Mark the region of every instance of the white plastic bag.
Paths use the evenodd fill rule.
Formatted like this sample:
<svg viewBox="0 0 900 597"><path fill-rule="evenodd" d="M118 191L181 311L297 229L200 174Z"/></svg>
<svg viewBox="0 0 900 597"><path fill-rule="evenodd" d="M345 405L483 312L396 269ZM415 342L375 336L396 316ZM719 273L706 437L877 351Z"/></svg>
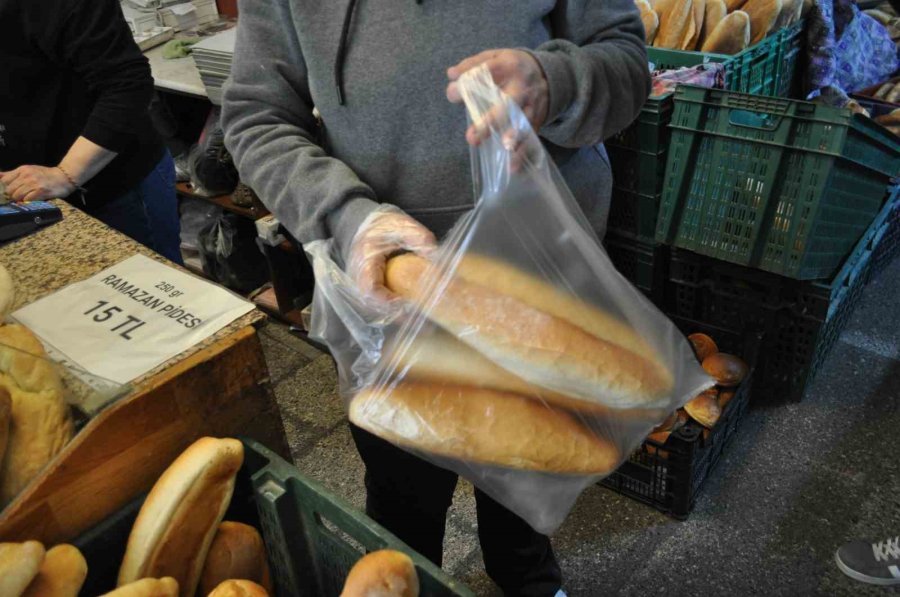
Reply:
<svg viewBox="0 0 900 597"><path fill-rule="evenodd" d="M478 203L454 227L430 261L410 253L389 260L385 285L404 299L387 303L362 296L336 262L332 240L307 244L316 277L311 336L329 346L338 365L341 387L353 423L421 457L464 476L538 530L548 534L560 525L583 489L613 471L667 415L713 383L699 366L686 339L645 297L616 272L584 216L520 109L498 89L484 67L465 74L458 82L471 120L491 129L491 136L471 152Z"/></svg>

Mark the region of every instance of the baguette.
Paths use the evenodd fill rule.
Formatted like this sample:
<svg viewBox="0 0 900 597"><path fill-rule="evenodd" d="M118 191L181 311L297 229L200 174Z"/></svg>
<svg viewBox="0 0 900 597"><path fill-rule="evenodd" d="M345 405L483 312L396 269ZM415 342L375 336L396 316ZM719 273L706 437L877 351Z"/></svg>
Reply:
<svg viewBox="0 0 900 597"><path fill-rule="evenodd" d="M693 0L692 11L694 22L694 26L693 31L689 39L682 49L692 51L696 49L700 38L705 17L705 13L707 0Z"/></svg>
<svg viewBox="0 0 900 597"><path fill-rule="evenodd" d="M653 46L662 48L677 49L694 33L690 29L694 27L692 0L660 0L655 10L659 15L659 25Z"/></svg>
<svg viewBox="0 0 900 597"><path fill-rule="evenodd" d="M729 13L733 12L742 8L746 1L747 0L725 0L727 11Z"/></svg>
<svg viewBox="0 0 900 597"><path fill-rule="evenodd" d="M223 521L219 526L209 550L202 570L199 591L200 595L207 595L227 580L236 579L251 581L260 585L269 593L273 593L267 557L263 540L259 533L254 527L237 522Z"/></svg>
<svg viewBox="0 0 900 597"><path fill-rule="evenodd" d="M378 550L370 553L361 558L352 568L346 579L340 597L417 597L419 593L419 580L414 564L408 555L394 550Z"/></svg>
<svg viewBox="0 0 900 597"><path fill-rule="evenodd" d="M727 14L727 8L724 0L707 0L705 8L705 14L698 47L702 48L705 43L717 26Z"/></svg>
<svg viewBox="0 0 900 597"><path fill-rule="evenodd" d="M497 364L533 384L582 399L621 408L651 405L667 396L673 385L673 377L635 332L612 316L572 297L519 270L489 258L468 256L462 260L437 301L429 307L428 317ZM429 297L421 296L420 282L428 266L427 260L412 254L405 254L388 260L385 278L387 287L396 294L423 306Z"/></svg>
<svg viewBox="0 0 900 597"><path fill-rule="evenodd" d="M772 30L782 10L783 4L782 0L749 0L742 6L742 10L749 15L751 31L750 38L750 45L755 44L765 38L768 33Z"/></svg>
<svg viewBox="0 0 900 597"><path fill-rule="evenodd" d="M875 99L882 99L886 98L886 97L893 87L893 82L887 82L880 86L876 92L874 96Z"/></svg>
<svg viewBox="0 0 900 597"><path fill-rule="evenodd" d="M401 382L386 391L364 390L351 400L349 418L354 424L386 440L403 447L423 450L431 454L472 462L516 469L566 474L607 474L618 465L619 454L615 446L605 439L596 436L572 417L560 411L547 408L538 402L514 394L470 387Z"/></svg>
<svg viewBox="0 0 900 597"><path fill-rule="evenodd" d="M37 575L40 569L45 556L45 551L43 545L36 541L29 541L22 543L0 543L0 597L17 597L22 594Z"/></svg>
<svg viewBox="0 0 900 597"><path fill-rule="evenodd" d="M659 419L666 412L656 409L613 409L599 403L586 401L531 384L499 366L447 333L439 330L431 330L419 334L408 346L402 345L399 350L387 352L386 359L402 373L404 380L421 381L439 385L471 386L517 394L554 406L577 412L585 415L628 420L645 420L651 422Z"/></svg>
<svg viewBox="0 0 900 597"><path fill-rule="evenodd" d="M85 559L79 550L72 545L60 544L47 551L39 572L24 593L22 597L77 597L86 578L88 570Z"/></svg>
<svg viewBox="0 0 900 597"><path fill-rule="evenodd" d="M145 578L129 583L101 596L103 597L179 597L179 586L177 581L171 577L164 577L162 578ZM185 595L194 595L192 593Z"/></svg>
<svg viewBox="0 0 900 597"><path fill-rule="evenodd" d="M702 52L711 53L727 54L731 55L736 54L747 48L750 38L750 17L744 12L739 10L725 16L702 46Z"/></svg>
<svg viewBox="0 0 900 597"><path fill-rule="evenodd" d="M13 324L0 326L0 386L10 393L11 401L11 412L8 442L0 472L0 507L10 502L71 439L74 430L60 377L49 360L40 341L25 326Z"/></svg>
<svg viewBox="0 0 900 597"><path fill-rule="evenodd" d="M659 25L659 16L653 9L648 0L635 0L636 5L640 11L645 33L645 43L651 45L656 35Z"/></svg>
<svg viewBox="0 0 900 597"><path fill-rule="evenodd" d="M183 452L160 477L149 493L133 526L119 573L118 585L123 586L146 577L174 577L184 595L193 595L197 588L202 568L215 533L230 502L235 482L235 476L243 461L243 447L240 441L233 439L218 439L206 437L196 441Z"/></svg>

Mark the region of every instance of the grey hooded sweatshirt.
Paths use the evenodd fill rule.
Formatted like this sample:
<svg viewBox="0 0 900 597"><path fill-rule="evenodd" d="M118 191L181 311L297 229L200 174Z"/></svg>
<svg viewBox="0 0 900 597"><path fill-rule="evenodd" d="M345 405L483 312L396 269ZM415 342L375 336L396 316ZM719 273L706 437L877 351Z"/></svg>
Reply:
<svg viewBox="0 0 900 597"><path fill-rule="evenodd" d="M549 84L549 114L539 134L598 234L604 233L612 181L607 155L600 142L632 123L648 94L650 83L641 19L632 0L240 0L237 40L230 84L226 87L222 117L227 143L243 180L257 192L263 202L300 242L334 236L344 251L360 223L380 202L393 203L441 235L474 203L464 107L446 101L447 67L491 47L529 49L541 65ZM314 106L321 115L321 124L313 114Z"/></svg>

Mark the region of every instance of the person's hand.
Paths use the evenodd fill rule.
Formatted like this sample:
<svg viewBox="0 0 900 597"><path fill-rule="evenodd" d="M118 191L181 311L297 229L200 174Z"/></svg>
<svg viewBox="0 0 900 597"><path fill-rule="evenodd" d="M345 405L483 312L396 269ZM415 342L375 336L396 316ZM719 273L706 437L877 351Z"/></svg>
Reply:
<svg viewBox="0 0 900 597"><path fill-rule="evenodd" d="M448 69L447 75L450 80L446 93L448 100L455 103L462 101L457 82L461 74L484 63L490 71L495 83L514 101L519 105L535 131L540 129L547 117L549 108L549 89L547 79L540 65L532 55L522 50L500 49L486 51L465 59L458 64ZM492 114L487 114L483 120L470 126L466 133L466 139L470 145L476 146L490 135ZM497 114L494 118L504 116Z"/></svg>
<svg viewBox="0 0 900 597"><path fill-rule="evenodd" d="M398 253L408 251L427 256L436 249L436 240L432 232L410 216L395 208L376 210L365 219L356 233L350 245L347 267L347 272L365 296L370 296L385 301L393 300L395 296L385 285L385 270L387 259Z"/></svg>
<svg viewBox="0 0 900 597"><path fill-rule="evenodd" d="M74 185L60 169L33 165L25 165L8 172L0 172L0 179L6 187L6 193L12 201L34 201L68 197L75 189Z"/></svg>

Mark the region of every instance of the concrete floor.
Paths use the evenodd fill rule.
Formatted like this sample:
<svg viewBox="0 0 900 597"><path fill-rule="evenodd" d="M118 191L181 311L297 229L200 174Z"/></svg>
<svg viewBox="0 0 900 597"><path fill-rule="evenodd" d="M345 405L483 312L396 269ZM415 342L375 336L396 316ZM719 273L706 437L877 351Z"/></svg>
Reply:
<svg viewBox="0 0 900 597"><path fill-rule="evenodd" d="M900 534L900 298L900 263L899 259L868 287L854 317L803 402L777 408L752 410L705 487L690 520L679 523L637 502L596 486L587 490L553 540L569 595L749 595L900 595L900 588L886 589L859 584L843 576L833 564L833 551L846 540L860 538L879 540ZM348 432L331 359L290 334L285 327L270 322L262 331L263 343L297 467L361 509L364 503L363 468ZM480 595L499 594L484 572L475 531L474 500L470 484L460 483L448 523L444 568Z"/></svg>

